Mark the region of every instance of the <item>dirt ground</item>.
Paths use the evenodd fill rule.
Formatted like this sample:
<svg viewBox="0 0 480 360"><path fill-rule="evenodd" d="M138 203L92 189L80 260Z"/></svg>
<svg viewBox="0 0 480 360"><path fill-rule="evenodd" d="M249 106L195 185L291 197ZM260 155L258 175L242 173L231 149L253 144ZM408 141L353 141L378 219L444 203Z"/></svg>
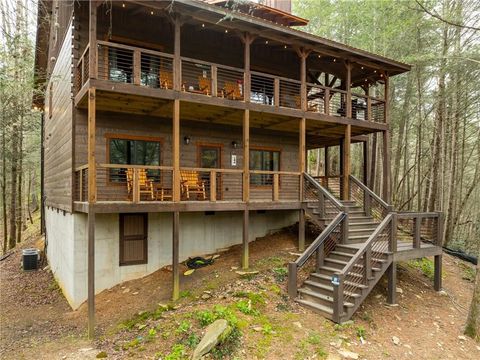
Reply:
<svg viewBox="0 0 480 360"><path fill-rule="evenodd" d="M191 348L186 347L183 357L167 357L173 346L188 335L201 336L202 330L195 317L199 310L210 310L219 305L231 308L238 320L241 331L240 345L225 358L248 359L341 359L340 352L348 351L357 354L359 359L480 359L480 344L461 335L472 290L472 283L465 279L465 266L463 262L444 254L443 292L436 294L430 280L417 268L403 264L398 269L398 306L387 306L386 301L386 281L382 279L349 324L338 326L289 300L286 294L286 278L283 270L287 262L295 259L296 247L294 234L284 230L251 243L250 258L252 266L260 274L243 278L236 273L240 258L240 247L220 253L220 257L213 265L197 270L193 275L181 277L182 298L158 318L142 316L168 302L171 292L171 272L165 268L140 280L127 282L99 294L96 300L97 325L97 340L91 342L86 339L86 306L72 312L47 268L34 272L23 272L20 267L21 253L20 248L0 263L0 359L93 359L103 350L110 359L181 359L190 356ZM239 294L247 293L261 300L254 304L255 313L247 315L238 311ZM22 244L21 248L32 246L36 240L33 236ZM180 330L182 325L188 325L187 331Z"/></svg>

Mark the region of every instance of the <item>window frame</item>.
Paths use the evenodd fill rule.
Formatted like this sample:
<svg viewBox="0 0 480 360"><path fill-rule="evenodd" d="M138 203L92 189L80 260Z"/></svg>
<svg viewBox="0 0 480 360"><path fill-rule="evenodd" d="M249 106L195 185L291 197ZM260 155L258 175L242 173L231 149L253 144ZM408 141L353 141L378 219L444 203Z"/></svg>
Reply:
<svg viewBox="0 0 480 360"><path fill-rule="evenodd" d="M112 133L105 133L106 145L106 163L111 165L110 158L110 142L112 139L125 140L132 140L152 142L157 142L160 144L159 151L159 166L163 166L163 149L164 139L160 137L145 136L139 135L120 134ZM124 182L115 181L111 181L110 171L106 177L106 182L108 186L125 186ZM127 166L130 164L117 164L120 165ZM161 170L159 174L162 174Z"/></svg>
<svg viewBox="0 0 480 360"><path fill-rule="evenodd" d="M278 152L278 170L276 171L281 171L282 157L282 149L280 148L271 147L255 146L250 146L249 151L249 163L251 159L251 151L267 151L272 153L277 152ZM249 178L249 184L250 188L271 188L273 185L273 183L269 185L270 184L263 184L261 185L252 183L252 175L256 175L255 174L251 174ZM250 162L249 165L249 171L255 170L257 169L251 169L250 166ZM257 170L260 171L271 171L269 170Z"/></svg>
<svg viewBox="0 0 480 360"><path fill-rule="evenodd" d="M133 265L148 264L148 213L119 213L119 266L126 266ZM133 215L138 216L142 216L144 220L143 246L143 260L125 261L124 256L124 240L125 242L124 233L124 227L125 217L131 216ZM143 240L141 239L131 239L134 240Z"/></svg>

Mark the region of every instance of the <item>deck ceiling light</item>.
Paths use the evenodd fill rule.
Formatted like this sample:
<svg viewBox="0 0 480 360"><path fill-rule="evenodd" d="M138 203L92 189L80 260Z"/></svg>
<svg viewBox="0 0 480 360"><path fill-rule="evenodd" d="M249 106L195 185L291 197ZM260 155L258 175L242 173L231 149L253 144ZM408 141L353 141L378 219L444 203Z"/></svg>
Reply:
<svg viewBox="0 0 480 360"><path fill-rule="evenodd" d="M316 56L319 58L321 58L321 55L319 54Z"/></svg>
<svg viewBox="0 0 480 360"><path fill-rule="evenodd" d="M377 73L377 70L374 70L374 73Z"/></svg>
<svg viewBox="0 0 480 360"><path fill-rule="evenodd" d="M125 3L122 3L122 7L125 8Z"/></svg>
<svg viewBox="0 0 480 360"><path fill-rule="evenodd" d="M284 45L284 48L287 49L287 45Z"/></svg>
<svg viewBox="0 0 480 360"><path fill-rule="evenodd" d="M362 66L361 68L363 71L364 67L364 66Z"/></svg>
<svg viewBox="0 0 480 360"><path fill-rule="evenodd" d="M149 13L152 15L154 15L154 12L152 11Z"/></svg>
<svg viewBox="0 0 480 360"><path fill-rule="evenodd" d="M203 24L202 22L202 28L206 27L205 26L204 22Z"/></svg>
<svg viewBox="0 0 480 360"><path fill-rule="evenodd" d="M226 28L225 33L228 33L228 29L227 30Z"/></svg>
<svg viewBox="0 0 480 360"><path fill-rule="evenodd" d="M267 41L266 39L265 44L268 44L268 40Z"/></svg>
<svg viewBox="0 0 480 360"><path fill-rule="evenodd" d="M333 62L336 62L336 58L333 58Z"/></svg>
<svg viewBox="0 0 480 360"><path fill-rule="evenodd" d="M185 136L184 139L184 143L185 145L189 145L191 141L191 138L189 136Z"/></svg>

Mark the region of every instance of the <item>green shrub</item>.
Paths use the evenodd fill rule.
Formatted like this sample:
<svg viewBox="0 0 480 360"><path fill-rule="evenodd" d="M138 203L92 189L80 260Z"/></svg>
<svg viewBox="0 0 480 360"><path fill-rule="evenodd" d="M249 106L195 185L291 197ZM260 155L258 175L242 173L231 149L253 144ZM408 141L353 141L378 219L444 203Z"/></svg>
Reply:
<svg viewBox="0 0 480 360"><path fill-rule="evenodd" d="M288 271L286 267L278 267L273 269L274 277L276 281L280 283L284 281L287 277L288 275Z"/></svg>
<svg viewBox="0 0 480 360"><path fill-rule="evenodd" d="M243 314L256 316L259 315L259 311L252 308L252 301L250 300L241 300L236 303L236 307L239 311L243 313Z"/></svg>
<svg viewBox="0 0 480 360"><path fill-rule="evenodd" d="M165 355L164 360L182 360L187 358L186 355L186 350L184 345L182 344L175 344L172 348L171 352L169 354Z"/></svg>
<svg viewBox="0 0 480 360"><path fill-rule="evenodd" d="M409 261L409 265L414 268L419 269L425 276L431 280L435 279L434 278L434 262L431 260L427 258L420 258L422 259L417 259Z"/></svg>

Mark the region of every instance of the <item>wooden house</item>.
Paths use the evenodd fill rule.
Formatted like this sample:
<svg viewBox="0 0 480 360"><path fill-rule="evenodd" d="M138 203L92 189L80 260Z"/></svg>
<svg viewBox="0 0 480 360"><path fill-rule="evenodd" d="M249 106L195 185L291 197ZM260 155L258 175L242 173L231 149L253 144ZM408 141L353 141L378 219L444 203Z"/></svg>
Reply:
<svg viewBox="0 0 480 360"><path fill-rule="evenodd" d="M436 256L436 290L441 287L441 213L396 213L390 203L390 175L389 78L408 71L411 66L296 29L309 22L289 13L289 1L271 1L266 5L233 4L228 1L177 0L173 1L40 1L36 56L37 82L45 82L45 97L34 101L44 108L44 195L48 257L53 271L73 308L88 300L91 334L93 330L94 294L124 281L141 277L172 264L173 298L178 298L180 285L179 262L195 255L206 254L236 244L242 244L241 266L249 268L249 242L273 229L299 222L298 248L304 254L289 266L288 291L292 298L339 323L349 318L384 273L389 273L390 301L395 302L396 261L425 256ZM383 194L376 194L369 189L369 134L377 134L382 140ZM325 172L323 177L311 177L306 170L307 150L325 147ZM363 144L363 178L352 177L351 144ZM297 271L312 257L317 262L309 279L297 284ZM318 226L318 238L305 249L305 218ZM333 147L339 148L339 173L329 173Z"/></svg>

